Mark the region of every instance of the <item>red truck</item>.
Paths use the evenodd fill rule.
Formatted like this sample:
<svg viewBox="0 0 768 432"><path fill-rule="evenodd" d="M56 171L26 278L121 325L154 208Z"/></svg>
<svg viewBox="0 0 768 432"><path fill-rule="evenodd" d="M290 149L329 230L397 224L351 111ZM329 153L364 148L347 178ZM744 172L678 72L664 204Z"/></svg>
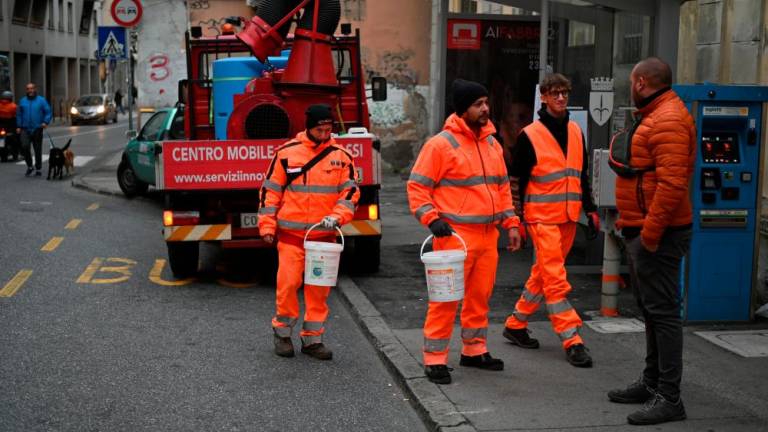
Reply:
<svg viewBox="0 0 768 432"><path fill-rule="evenodd" d="M199 242L215 242L226 248L249 248L270 247L260 238L257 224L260 201L259 191L276 148L304 129L304 110L313 103L327 103L336 114L334 129L338 134L337 141L349 151L355 161L361 195L353 221L343 226L351 267L358 271L369 272L379 270L381 227L379 210L380 168L380 142L367 132L370 127L365 80L360 59L360 35L343 25L344 35L334 35L338 20L337 1L288 0L284 1L267 1L237 35L225 35L211 38L186 35L187 79L179 83L180 99L179 105L183 107L185 139L164 141L155 146L157 187L164 193L163 225L170 267L175 277L186 277L198 271ZM231 112L226 123L226 138L222 140L214 121L214 93L217 81L212 72L215 60L252 56L266 67L262 73L249 79L244 91L233 96ZM386 99L386 82L380 78L373 78L372 99ZM269 56L279 55L291 50L284 68L270 67ZM303 9L292 35L288 35L289 27Z"/></svg>

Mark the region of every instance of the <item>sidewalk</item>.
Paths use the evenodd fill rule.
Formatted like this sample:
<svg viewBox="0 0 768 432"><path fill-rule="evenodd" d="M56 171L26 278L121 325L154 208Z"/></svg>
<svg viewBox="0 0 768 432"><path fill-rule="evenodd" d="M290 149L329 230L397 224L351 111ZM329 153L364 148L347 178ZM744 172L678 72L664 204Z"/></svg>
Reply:
<svg viewBox="0 0 768 432"><path fill-rule="evenodd" d="M504 320L519 296L530 265L530 253L501 253L496 286L490 305L489 352L505 361L504 372L491 372L459 367L458 362L461 347L459 326L454 328L449 365L454 368L452 385L439 386L428 382L423 372L421 349L423 342L422 326L427 303L423 269L418 257L419 242L429 233L417 224L408 213L403 180L394 176L386 176L381 198L384 234L381 271L377 275L342 278L339 289L380 351L382 357L401 378L435 429L447 431L576 430L614 431L638 430L626 423L626 416L640 407L633 405L611 404L605 392L628 384L640 376L645 352L645 340L641 322L637 321L639 332L601 334L591 329L588 323L598 324L600 317L592 313L600 308L600 275L569 270L569 280L574 287L569 299L585 320L582 334L596 364L592 369L578 369L569 365L545 315L540 312L533 316L530 328L542 344L539 350L523 350L510 344L501 336ZM652 430L669 431L768 431L768 357L743 358L696 335L697 331L763 329L757 337L768 341L768 323L764 321L747 324L725 324L685 327L683 395L688 415L687 421L654 426ZM624 321L638 316L634 301L628 290L621 290L618 306ZM611 326L623 322L610 319ZM398 241L392 241L389 234L394 233Z"/></svg>

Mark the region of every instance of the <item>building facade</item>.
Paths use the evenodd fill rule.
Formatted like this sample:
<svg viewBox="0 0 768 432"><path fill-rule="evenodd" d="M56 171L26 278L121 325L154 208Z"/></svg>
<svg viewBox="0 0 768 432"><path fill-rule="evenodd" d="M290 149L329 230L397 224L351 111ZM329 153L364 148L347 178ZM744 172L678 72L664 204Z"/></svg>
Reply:
<svg viewBox="0 0 768 432"><path fill-rule="evenodd" d="M29 82L36 83L40 93L50 101L57 119L66 117L67 106L81 94L98 92L103 88L99 66L94 55L97 45L97 28L101 21L101 1L87 0L0 0L0 85L0 90L12 90L17 99L23 95L25 86Z"/></svg>

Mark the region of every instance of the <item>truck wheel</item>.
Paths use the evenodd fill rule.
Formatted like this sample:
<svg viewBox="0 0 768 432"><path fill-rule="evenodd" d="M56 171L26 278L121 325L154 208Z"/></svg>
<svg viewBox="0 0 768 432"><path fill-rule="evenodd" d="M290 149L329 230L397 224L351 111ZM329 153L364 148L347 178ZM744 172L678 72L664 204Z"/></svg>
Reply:
<svg viewBox="0 0 768 432"><path fill-rule="evenodd" d="M125 196L129 198L146 193L149 185L139 180L130 164L124 158L118 166L117 175L118 183Z"/></svg>
<svg viewBox="0 0 768 432"><path fill-rule="evenodd" d="M168 251L168 255L170 267L173 274L176 278L181 279L194 275L198 271L199 249L199 242L182 242L166 242Z"/></svg>
<svg viewBox="0 0 768 432"><path fill-rule="evenodd" d="M380 264L380 237L366 236L354 237L354 251L353 258L354 268L356 272L365 273L373 273L378 272Z"/></svg>

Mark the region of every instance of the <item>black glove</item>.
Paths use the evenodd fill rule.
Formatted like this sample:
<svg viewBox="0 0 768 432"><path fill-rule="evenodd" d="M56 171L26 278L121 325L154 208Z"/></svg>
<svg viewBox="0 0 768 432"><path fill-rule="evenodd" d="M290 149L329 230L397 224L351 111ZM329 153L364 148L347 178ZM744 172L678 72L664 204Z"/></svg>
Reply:
<svg viewBox="0 0 768 432"><path fill-rule="evenodd" d="M438 219L429 224L429 229L435 237L442 237L451 236L454 231L450 225L446 222L442 220Z"/></svg>

